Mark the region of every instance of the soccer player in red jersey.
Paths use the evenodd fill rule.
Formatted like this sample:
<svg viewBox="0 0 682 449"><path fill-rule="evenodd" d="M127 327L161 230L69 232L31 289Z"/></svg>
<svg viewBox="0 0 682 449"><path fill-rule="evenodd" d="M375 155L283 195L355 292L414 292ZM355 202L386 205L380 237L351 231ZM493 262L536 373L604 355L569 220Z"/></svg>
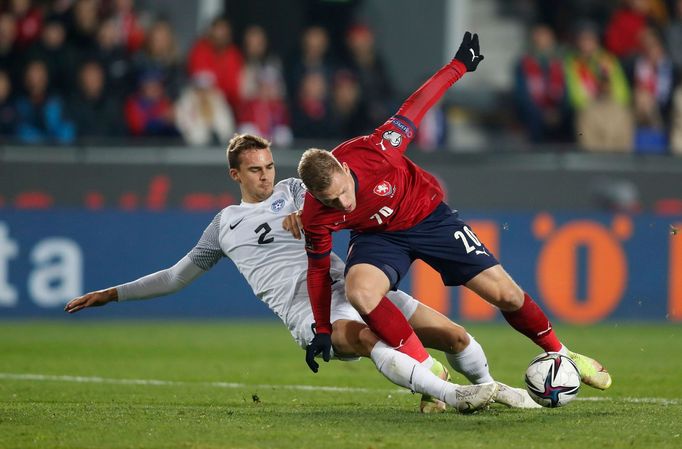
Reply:
<svg viewBox="0 0 682 449"><path fill-rule="evenodd" d="M430 357L400 311L384 295L391 289L395 289L415 259L421 259L438 271L446 285L464 285L501 310L510 325L546 351L561 352L573 358L580 370L583 383L604 390L612 384L610 376L598 361L570 351L559 341L547 317L534 300L517 285L467 224L458 218L458 214L443 202L443 191L435 178L408 159L404 154L426 112L442 97L446 90L467 72L474 71L483 58L480 52L478 36L467 32L453 60L442 68L405 101L397 113L371 134L346 141L330 152L312 148L303 154L297 171L308 189L301 218L305 234L308 257L307 285L316 323L316 336L307 349L307 363L321 353L325 359L331 344L329 255L332 247L332 233L341 229L351 229L351 238L346 268L346 295L373 332L385 342L421 362Z"/></svg>

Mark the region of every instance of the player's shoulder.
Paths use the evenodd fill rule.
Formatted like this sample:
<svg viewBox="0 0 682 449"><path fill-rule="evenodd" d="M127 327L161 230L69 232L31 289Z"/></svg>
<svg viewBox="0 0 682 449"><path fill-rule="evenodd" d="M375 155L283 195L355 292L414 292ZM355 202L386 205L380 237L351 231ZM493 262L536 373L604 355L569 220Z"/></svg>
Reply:
<svg viewBox="0 0 682 449"><path fill-rule="evenodd" d="M277 191L283 190L284 191L288 191L295 195L304 190L306 190L303 182L300 178L291 177L282 180L277 183L274 190Z"/></svg>
<svg viewBox="0 0 682 449"><path fill-rule="evenodd" d="M369 136L363 135L348 140L335 147L331 152L338 160L345 161L350 158L355 158L359 156L357 153L370 148L372 144L369 140Z"/></svg>
<svg viewBox="0 0 682 449"><path fill-rule="evenodd" d="M212 222L212 224L220 228L225 224L238 217L243 215L243 208L241 208L239 204L234 204L227 206L217 213Z"/></svg>

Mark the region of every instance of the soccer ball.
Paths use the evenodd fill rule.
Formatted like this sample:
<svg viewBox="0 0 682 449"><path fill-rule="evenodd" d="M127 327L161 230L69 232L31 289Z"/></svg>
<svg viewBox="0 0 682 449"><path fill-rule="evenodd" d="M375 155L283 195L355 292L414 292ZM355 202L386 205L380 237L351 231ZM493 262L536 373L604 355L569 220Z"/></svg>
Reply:
<svg viewBox="0 0 682 449"><path fill-rule="evenodd" d="M578 393L580 385L580 375L577 367L571 358L556 352L550 352L541 354L532 360L525 373L525 384L530 397L537 403L545 407L559 407L564 406L573 400Z"/></svg>

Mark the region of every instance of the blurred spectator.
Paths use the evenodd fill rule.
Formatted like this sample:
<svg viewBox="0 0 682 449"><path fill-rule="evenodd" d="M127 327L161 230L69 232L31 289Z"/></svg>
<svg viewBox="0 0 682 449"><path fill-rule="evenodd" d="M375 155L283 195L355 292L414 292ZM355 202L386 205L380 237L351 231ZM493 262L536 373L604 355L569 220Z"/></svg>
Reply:
<svg viewBox="0 0 682 449"><path fill-rule="evenodd" d="M8 74L13 84L17 84L21 79L21 75L19 65L17 62L20 58L15 44L16 40L17 28L16 21L12 15L8 13L2 13L0 16L0 70L5 70Z"/></svg>
<svg viewBox="0 0 682 449"><path fill-rule="evenodd" d="M28 51L28 60L40 59L46 63L48 70L52 89L62 95L66 94L74 84L75 80L75 74L76 56L73 50L66 42L66 31L64 23L56 17L47 17L44 23L40 38L40 40L33 44Z"/></svg>
<svg viewBox="0 0 682 449"><path fill-rule="evenodd" d="M109 138L126 135L125 128L122 118L122 105L115 96L107 95L105 88L105 73L99 62L92 60L82 64L79 71L77 92L70 102L70 111L75 123L78 138Z"/></svg>
<svg viewBox="0 0 682 449"><path fill-rule="evenodd" d="M296 102L300 94L299 89L304 85L303 80L309 72L315 72L324 77L324 84L327 85L331 83L336 66L329 52L329 38L326 30L319 26L311 26L304 31L301 41L301 45L299 49L286 66L287 70L286 75L287 91L289 94L292 105Z"/></svg>
<svg viewBox="0 0 682 449"><path fill-rule="evenodd" d="M267 66L258 71L258 76L255 82L256 95L242 101L238 114L239 132L259 135L271 141L278 146L285 146L290 144L293 138L289 123L289 115L286 103L284 99L284 87L281 75L274 67Z"/></svg>
<svg viewBox="0 0 682 449"><path fill-rule="evenodd" d="M630 100L630 90L621 65L615 57L601 48L599 42L598 31L595 25L589 22L578 23L575 41L576 49L565 58L565 72L569 102L571 107L578 111L586 107L598 97L604 98L600 89L607 85L610 90L609 100L624 106L628 105Z"/></svg>
<svg viewBox="0 0 682 449"><path fill-rule="evenodd" d="M126 100L125 109L125 117L131 134L135 136L177 136L177 131L174 124L175 120L173 103L164 90L162 76L159 72L152 70L139 75L138 90Z"/></svg>
<svg viewBox="0 0 682 449"><path fill-rule="evenodd" d="M163 74L165 90L171 98L178 98L183 80L184 62L181 57L175 37L170 23L164 20L158 20L152 25L147 34L145 43L142 51L136 54L134 60L135 69L138 74L148 70L156 70Z"/></svg>
<svg viewBox="0 0 682 449"><path fill-rule="evenodd" d="M667 150L666 122L669 112L674 82L674 73L672 61L667 55L660 38L652 28L648 28L640 34L640 44L641 50L634 62L633 76L634 108L636 124L635 147L636 151L663 153Z"/></svg>
<svg viewBox="0 0 682 449"><path fill-rule="evenodd" d="M220 92L216 87L215 77L212 72L196 72L192 78L191 84L183 92L175 106L176 125L186 142L194 146L215 144L224 145L235 132L235 124L232 111Z"/></svg>
<svg viewBox="0 0 682 449"><path fill-rule="evenodd" d="M605 47L619 58L624 58L629 56L637 50L639 44L640 34L645 28L647 24L647 20L648 0L621 0L622 5L615 10L606 28L605 35Z"/></svg>
<svg viewBox="0 0 682 449"><path fill-rule="evenodd" d="M40 9L34 6L32 0L11 0L9 10L16 19L17 27L16 45L20 49L24 49L38 39L42 25L42 13Z"/></svg>
<svg viewBox="0 0 682 449"><path fill-rule="evenodd" d="M278 89L281 97L285 96L282 71L282 64L279 58L275 55L270 53L268 43L268 38L264 29L260 26L256 25L252 25L245 30L243 38L244 62L244 66L242 70L240 86L242 99L251 99L259 96L259 83L261 83L263 77L276 77L279 84Z"/></svg>
<svg viewBox="0 0 682 449"><path fill-rule="evenodd" d="M516 67L515 95L520 117L524 124L531 141L535 143L546 142L558 142L571 140L571 131L570 114L566 97L566 86L564 76L563 61L557 49L554 33L548 26L541 24L533 27L530 31L530 47L528 52L521 57Z"/></svg>
<svg viewBox="0 0 682 449"><path fill-rule="evenodd" d="M348 63L350 67L357 75L363 100L367 105L368 119L372 128L378 126L392 114L396 106L394 102L394 91L384 61L377 52L374 35L370 28L362 24L356 24L347 31L346 42L349 58Z"/></svg>
<svg viewBox="0 0 682 449"><path fill-rule="evenodd" d="M214 19L205 37L199 39L194 45L189 54L188 71L191 76L198 72L208 71L213 73L216 78L217 85L234 111L239 107L240 94L239 84L243 63L243 58L239 49L233 42L231 24L224 16Z"/></svg>
<svg viewBox="0 0 682 449"><path fill-rule="evenodd" d="M336 73L334 81L332 95L332 119L335 129L333 134L327 137L345 140L358 135L367 134L368 128L372 126L368 118L366 104L361 93L361 88L358 80L355 74L346 70L342 70Z"/></svg>
<svg viewBox="0 0 682 449"><path fill-rule="evenodd" d="M96 47L96 39L99 26L98 7L98 0L76 0L69 14L69 40L78 51L89 51Z"/></svg>
<svg viewBox="0 0 682 449"><path fill-rule="evenodd" d="M97 37L94 49L88 52L80 52L85 56L85 60L95 59L100 63L105 72L107 85L108 95L117 96L123 98L129 94L134 89L135 77L131 61L124 46L119 43L117 39L115 23L111 19L103 21L97 32Z"/></svg>
<svg viewBox="0 0 682 449"><path fill-rule="evenodd" d="M670 51L670 55L677 71L682 70L682 50L682 0L675 0L673 4L673 17L670 23L666 29L666 41L667 47Z"/></svg>
<svg viewBox="0 0 682 449"><path fill-rule="evenodd" d="M309 71L303 77L297 90L298 94L292 110L292 127L295 138L312 139L328 139L333 134L334 130L331 113L329 105L329 88L326 77L322 71Z"/></svg>
<svg viewBox="0 0 682 449"><path fill-rule="evenodd" d="M129 53L133 53L139 50L145 42L145 34L139 17L134 8L135 0L113 0L113 10L108 18L113 19L117 33L117 43L123 46Z"/></svg>
<svg viewBox="0 0 682 449"><path fill-rule="evenodd" d="M25 69L24 82L26 94L19 97L16 102L17 116L17 136L20 141L26 143L43 143L47 142L70 143L74 141L75 133L73 124L66 119L62 99L56 95L51 95L48 91L49 81L47 68L44 62L37 60L28 63Z"/></svg>
<svg viewBox="0 0 682 449"><path fill-rule="evenodd" d="M12 86L10 77L6 71L0 70L0 142L4 142L10 139L14 136L17 116L12 93Z"/></svg>
<svg viewBox="0 0 682 449"><path fill-rule="evenodd" d="M632 114L628 106L613 98L613 89L610 85L611 79L607 76L597 77L594 98L584 107L577 112L576 119L576 127L578 138L578 142L582 148L589 151L624 152L632 150L633 144L634 125Z"/></svg>

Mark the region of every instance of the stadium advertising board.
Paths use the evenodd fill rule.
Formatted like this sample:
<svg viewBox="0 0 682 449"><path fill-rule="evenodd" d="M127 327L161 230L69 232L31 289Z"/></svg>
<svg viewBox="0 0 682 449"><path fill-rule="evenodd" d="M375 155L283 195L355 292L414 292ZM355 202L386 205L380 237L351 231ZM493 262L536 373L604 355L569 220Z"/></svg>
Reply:
<svg viewBox="0 0 682 449"><path fill-rule="evenodd" d="M554 214L539 212L529 213L470 214L464 217L489 249L495 253L515 279L537 299L555 321L583 324L609 320L682 320L682 233L682 217L664 217L647 214L632 216L604 214ZM18 211L5 209L0 216L0 317L63 317L62 307L68 300L85 292L118 284L172 265L193 246L212 217L212 213L91 211L52 209L45 211ZM193 317L228 318L268 316L269 312L255 297L232 263L226 260L184 290L161 300L137 301L93 310L76 317L177 318ZM499 315L486 303L465 289L445 289L437 274L423 264L416 264L402 286L424 302L457 319L485 321L499 319ZM344 254L348 236L340 233L335 239L336 252Z"/></svg>

